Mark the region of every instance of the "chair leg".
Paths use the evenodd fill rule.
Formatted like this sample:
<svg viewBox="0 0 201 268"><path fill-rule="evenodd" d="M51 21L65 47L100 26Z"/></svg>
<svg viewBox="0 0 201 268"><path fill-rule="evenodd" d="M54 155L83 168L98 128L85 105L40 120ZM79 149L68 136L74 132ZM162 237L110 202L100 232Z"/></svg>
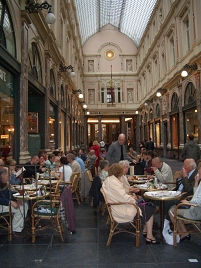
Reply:
<svg viewBox="0 0 201 268"><path fill-rule="evenodd" d="M63 242L64 242L63 234L62 233L62 229L59 217L57 217L57 223L58 231L60 235L62 243Z"/></svg>
<svg viewBox="0 0 201 268"><path fill-rule="evenodd" d="M93 196L91 200L90 206L93 207L93 198L94 200Z"/></svg>
<svg viewBox="0 0 201 268"><path fill-rule="evenodd" d="M80 202L79 197L77 192L75 192L76 198L79 205L80 205Z"/></svg>
<svg viewBox="0 0 201 268"><path fill-rule="evenodd" d="M174 247L177 246L177 219L174 219L174 228L173 237L173 241Z"/></svg>

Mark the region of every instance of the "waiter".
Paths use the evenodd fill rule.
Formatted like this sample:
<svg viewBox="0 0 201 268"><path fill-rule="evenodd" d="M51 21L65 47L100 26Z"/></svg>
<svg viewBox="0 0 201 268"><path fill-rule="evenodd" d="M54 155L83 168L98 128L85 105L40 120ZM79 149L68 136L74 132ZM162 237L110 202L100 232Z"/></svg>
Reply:
<svg viewBox="0 0 201 268"><path fill-rule="evenodd" d="M136 163L136 160L134 160L130 157L127 155L125 145L124 146L125 140L125 136L124 134L120 134L118 137L118 140L110 145L108 151L106 155L106 160L108 160L110 165L114 164L112 163L117 163L122 160L128 160L130 162Z"/></svg>

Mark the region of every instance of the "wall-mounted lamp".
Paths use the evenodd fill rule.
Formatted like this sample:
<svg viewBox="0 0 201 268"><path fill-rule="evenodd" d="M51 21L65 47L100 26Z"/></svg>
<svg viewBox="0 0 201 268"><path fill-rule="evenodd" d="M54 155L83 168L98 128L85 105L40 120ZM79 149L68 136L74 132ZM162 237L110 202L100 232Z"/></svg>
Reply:
<svg viewBox="0 0 201 268"><path fill-rule="evenodd" d="M85 113L88 115L91 113L88 111Z"/></svg>
<svg viewBox="0 0 201 268"><path fill-rule="evenodd" d="M86 109L87 107L86 103L84 102L86 101L79 101L82 105L83 103L83 108Z"/></svg>
<svg viewBox="0 0 201 268"><path fill-rule="evenodd" d="M183 77L187 77L188 75L188 71L187 73L186 69L197 70L197 64L196 63L192 65L190 65L186 64L183 68L184 69L181 73L182 78Z"/></svg>
<svg viewBox="0 0 201 268"><path fill-rule="evenodd" d="M55 15L51 12L51 9L52 5L51 5L46 1L40 4L38 3L31 2L31 0L27 0L25 7L26 10L28 10L29 14L34 13L38 13L38 9L48 9L48 13L45 19L46 23L50 24L54 24L56 20L56 19Z"/></svg>
<svg viewBox="0 0 201 268"><path fill-rule="evenodd" d="M60 72L66 72L67 70L71 70L70 77L71 75L71 78L75 77L75 73L73 68L75 68L71 65L67 66L64 66L61 62L60 67Z"/></svg>
<svg viewBox="0 0 201 268"><path fill-rule="evenodd" d="M72 93L75 94L79 92L79 98L83 98L83 95L81 90L79 89L77 90L72 90Z"/></svg>
<svg viewBox="0 0 201 268"><path fill-rule="evenodd" d="M165 94L167 91L167 89L163 88L159 88L157 91L156 95L157 97L161 97L163 95L161 94Z"/></svg>

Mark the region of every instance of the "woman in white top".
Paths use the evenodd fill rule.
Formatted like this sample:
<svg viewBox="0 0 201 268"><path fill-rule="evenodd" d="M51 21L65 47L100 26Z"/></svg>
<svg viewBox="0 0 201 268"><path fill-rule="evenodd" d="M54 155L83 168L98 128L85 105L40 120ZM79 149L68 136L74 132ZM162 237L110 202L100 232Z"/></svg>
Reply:
<svg viewBox="0 0 201 268"><path fill-rule="evenodd" d="M58 179L64 180L64 182L68 182L70 181L70 177L72 173L72 169L71 168L68 164L67 158L65 157L61 157L60 159L61 167L59 167L60 176L59 177L57 173L54 174L54 176Z"/></svg>

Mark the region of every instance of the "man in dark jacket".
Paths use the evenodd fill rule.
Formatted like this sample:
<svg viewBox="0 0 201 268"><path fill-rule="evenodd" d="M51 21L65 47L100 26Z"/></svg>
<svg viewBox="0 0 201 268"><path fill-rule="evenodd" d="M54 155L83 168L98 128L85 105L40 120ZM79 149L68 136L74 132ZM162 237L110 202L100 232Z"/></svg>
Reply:
<svg viewBox="0 0 201 268"><path fill-rule="evenodd" d="M187 137L188 140L186 144L185 144L183 149L181 153L181 157L186 159L187 158L192 158L197 162L200 158L200 149L196 141L194 141L194 135L191 134L187 135Z"/></svg>

